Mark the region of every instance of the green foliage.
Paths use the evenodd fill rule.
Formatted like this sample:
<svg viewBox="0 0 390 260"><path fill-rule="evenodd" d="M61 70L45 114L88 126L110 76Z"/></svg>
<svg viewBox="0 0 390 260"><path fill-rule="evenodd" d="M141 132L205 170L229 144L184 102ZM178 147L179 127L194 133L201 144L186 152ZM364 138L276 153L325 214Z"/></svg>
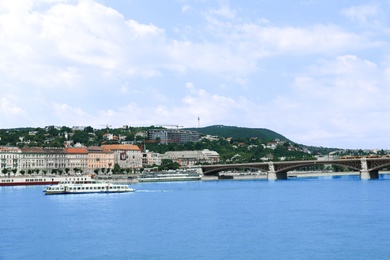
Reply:
<svg viewBox="0 0 390 260"><path fill-rule="evenodd" d="M180 165L178 163L174 162L173 162L170 160L164 159L161 164L158 168L159 171L170 170L175 170L179 169Z"/></svg>
<svg viewBox="0 0 390 260"><path fill-rule="evenodd" d="M269 141L277 139L284 141L289 141L287 138L275 132L268 129L262 128L248 128L232 126L214 125L215 126L210 126L202 128L188 128L186 129L196 131L202 134L225 137L231 137L235 139L246 138L251 138L256 137L265 140Z"/></svg>
<svg viewBox="0 0 390 260"><path fill-rule="evenodd" d="M113 174L120 174L121 172L122 171L120 166L118 165L120 164L116 164L114 165Z"/></svg>

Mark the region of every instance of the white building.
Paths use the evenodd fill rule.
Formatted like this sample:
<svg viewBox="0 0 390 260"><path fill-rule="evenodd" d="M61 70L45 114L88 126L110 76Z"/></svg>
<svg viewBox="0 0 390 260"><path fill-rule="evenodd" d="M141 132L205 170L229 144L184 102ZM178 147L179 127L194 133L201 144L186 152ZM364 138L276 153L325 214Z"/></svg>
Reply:
<svg viewBox="0 0 390 260"><path fill-rule="evenodd" d="M220 158L218 153L215 151L211 151L207 149L200 151L174 151L166 152L163 156L162 154L162 159L169 159L173 161L178 163L181 166L186 167L190 167L199 164L210 163L208 164L218 163Z"/></svg>

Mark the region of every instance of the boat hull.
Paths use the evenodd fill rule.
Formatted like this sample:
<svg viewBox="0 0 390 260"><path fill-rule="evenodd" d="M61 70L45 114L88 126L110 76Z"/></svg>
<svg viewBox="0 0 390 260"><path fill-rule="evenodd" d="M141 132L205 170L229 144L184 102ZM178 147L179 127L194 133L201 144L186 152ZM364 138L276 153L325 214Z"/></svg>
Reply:
<svg viewBox="0 0 390 260"><path fill-rule="evenodd" d="M150 178L138 178L138 181L141 182L166 182L183 181L197 181L201 180L201 177L180 177L176 178L174 177L170 178L166 177L159 178L161 177L154 177Z"/></svg>
<svg viewBox="0 0 390 260"><path fill-rule="evenodd" d="M52 185L57 184L60 182L58 181L51 182L45 181L38 181L34 182L0 182L0 187L3 186L26 186L43 185Z"/></svg>
<svg viewBox="0 0 390 260"><path fill-rule="evenodd" d="M42 176L39 176L35 177L18 177L4 178L0 178L0 187L3 186L23 186L44 185L55 185L61 183L59 182L68 181L88 181L92 180L91 176L58 176L52 177Z"/></svg>
<svg viewBox="0 0 390 260"><path fill-rule="evenodd" d="M185 181L197 181L201 180L201 176L199 174L192 172L179 172L175 173L165 172L159 173L161 172L149 172L145 174L139 177L138 176L138 181L141 182L164 182Z"/></svg>
<svg viewBox="0 0 390 260"><path fill-rule="evenodd" d="M45 195L57 195L74 194L97 194L114 193L122 193L133 192L135 191L133 188L132 190L120 191L97 191L79 192L62 191L54 192L48 192L44 191L45 193Z"/></svg>
<svg viewBox="0 0 390 260"><path fill-rule="evenodd" d="M135 190L124 184L119 184L107 183L95 182L93 183L76 184L74 183L61 183L57 185L48 186L43 192L47 195L72 194L79 194L102 193L119 193L134 192Z"/></svg>

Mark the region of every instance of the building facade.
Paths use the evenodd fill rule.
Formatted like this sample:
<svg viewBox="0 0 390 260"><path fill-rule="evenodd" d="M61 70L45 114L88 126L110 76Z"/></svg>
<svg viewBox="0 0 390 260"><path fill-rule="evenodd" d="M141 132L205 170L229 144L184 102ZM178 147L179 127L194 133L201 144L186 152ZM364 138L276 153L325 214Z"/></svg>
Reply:
<svg viewBox="0 0 390 260"><path fill-rule="evenodd" d="M65 151L66 164L67 168L74 173L78 172L83 173L81 172L86 172L88 169L88 152L87 148L83 147L69 147L64 149Z"/></svg>
<svg viewBox="0 0 390 260"><path fill-rule="evenodd" d="M97 169L113 169L115 163L114 158L114 152L110 151L105 151L100 147L89 147L88 150L88 169L94 171Z"/></svg>
<svg viewBox="0 0 390 260"><path fill-rule="evenodd" d="M173 151L167 152L163 155L162 156L163 159L168 159L178 163L180 166L185 167L190 167L199 164L203 164L207 163L209 164L218 163L220 158L218 153L216 151L212 151L205 149L206 150L198 151Z"/></svg>
<svg viewBox="0 0 390 260"><path fill-rule="evenodd" d="M10 169L18 169L19 167L20 158L21 154L21 150L19 148L15 147L0 147L0 165L1 169L5 169L3 168Z"/></svg>
<svg viewBox="0 0 390 260"><path fill-rule="evenodd" d="M137 145L129 144L116 144L112 145L103 145L101 146L103 151L105 152L109 152L109 151L113 152L114 156L114 160L115 164L118 164L121 168L128 169L138 169L142 167L142 154L140 149Z"/></svg>
<svg viewBox="0 0 390 260"><path fill-rule="evenodd" d="M169 143L180 143L195 142L199 141L199 133L195 131L186 130L172 129L150 129L152 130L148 130L148 139L151 140L160 140L160 143L166 144Z"/></svg>
<svg viewBox="0 0 390 260"><path fill-rule="evenodd" d="M161 160L161 156L159 153L151 152L146 152L142 154L142 163L143 167L151 166L156 165L161 165L162 159Z"/></svg>
<svg viewBox="0 0 390 260"><path fill-rule="evenodd" d="M148 152L142 153L138 146L131 144L116 144L112 145L105 145L93 147L42 148L37 147L31 148L0 147L0 161L1 173L26 173L47 174L68 173L72 174L77 173L81 173L88 174L96 171L108 173L111 170L118 164L120 168L135 171L145 167L156 165L161 165L162 159L168 159L178 163L180 166L189 167L199 164L209 163L211 164L219 162L219 155L217 152L208 150L196 151L180 151L168 152L162 155L154 152Z"/></svg>

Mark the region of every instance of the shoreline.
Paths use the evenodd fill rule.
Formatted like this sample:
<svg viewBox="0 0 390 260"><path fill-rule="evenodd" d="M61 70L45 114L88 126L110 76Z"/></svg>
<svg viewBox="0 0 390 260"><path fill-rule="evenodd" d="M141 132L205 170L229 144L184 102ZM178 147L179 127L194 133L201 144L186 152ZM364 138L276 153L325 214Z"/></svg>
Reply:
<svg viewBox="0 0 390 260"><path fill-rule="evenodd" d="M233 174L217 176L202 176L200 181L214 181L221 180L219 181L228 180L267 180L267 174L240 174L236 173L238 174ZM326 177L349 176L357 176L361 173L357 172L288 172L288 179L299 178L307 178ZM129 176L126 178L121 178L117 176L110 179L106 178L98 179L104 181L108 181L116 183L123 183L132 184L141 183L137 180L137 176ZM384 171L379 173L379 175L386 175L390 174L390 171ZM155 182L161 182L160 180Z"/></svg>
<svg viewBox="0 0 390 260"><path fill-rule="evenodd" d="M259 174L231 173L228 174L223 174L219 176L208 176L202 175L200 180L184 180L187 181L204 181L243 180L267 180L267 173ZM349 176L357 176L361 173L357 172L295 172L291 171L293 172L288 172L287 177L288 179L301 178L311 178L326 177ZM132 175L113 175L109 176L105 175L98 175L94 178L99 181L116 183L121 184L135 184L140 183L137 178L138 178L139 174ZM381 171L378 175L389 175L390 171ZM8 177L0 177L0 179L8 179ZM65 176L68 177L79 177L77 176ZM13 178L23 177L18 176L16 177L10 177ZM31 176L32 178L41 176ZM51 178L55 176L45 176ZM161 181L154 181L157 182L163 182ZM64 175L59 177L65 177Z"/></svg>

